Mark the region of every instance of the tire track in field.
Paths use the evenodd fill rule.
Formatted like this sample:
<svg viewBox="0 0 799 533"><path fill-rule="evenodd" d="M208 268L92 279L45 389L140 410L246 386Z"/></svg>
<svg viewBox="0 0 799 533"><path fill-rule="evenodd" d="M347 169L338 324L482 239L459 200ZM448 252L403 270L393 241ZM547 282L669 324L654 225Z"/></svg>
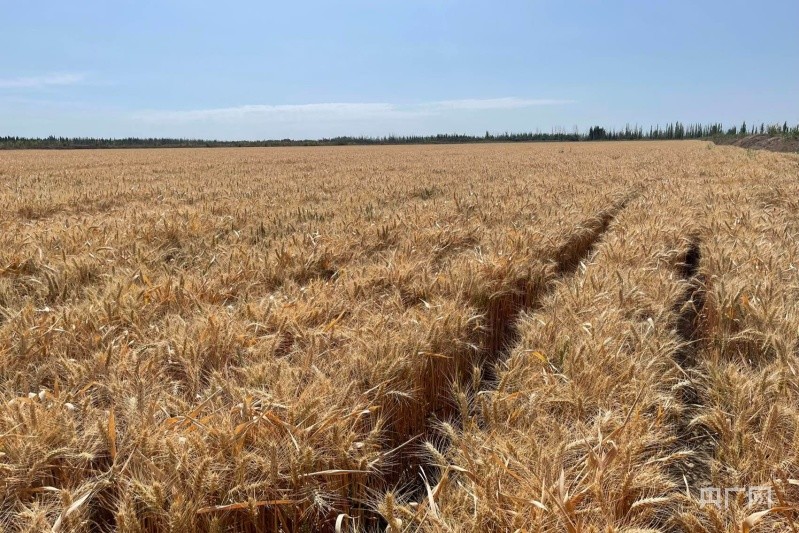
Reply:
<svg viewBox="0 0 799 533"><path fill-rule="evenodd" d="M521 313L532 311L540 307L543 300L554 289L556 282L574 275L582 262L590 258L620 212L637 196L637 192L632 192L608 208L580 222L564 241L556 247L549 257L549 263L541 270L533 270L529 275L513 281L510 290L491 298L480 311L486 318L486 328L478 340L482 355L479 362L480 381L477 393L497 389L497 366L507 358L520 338L517 322ZM414 472L411 479L394 478L386 480L388 485L398 486L409 500L419 502L426 498L426 490L424 478L418 474L420 467L429 481L436 476L437 466L427 463L430 459L421 460L418 448L407 447L398 459L398 463L414 465L405 472ZM427 437L435 436L444 447L448 446L445 436L435 433L435 418L452 420L453 424L458 424L455 398L448 398L453 407L445 412L431 412L427 425ZM378 512L366 517L366 528L385 528L387 522ZM469 388L469 382L460 384Z"/></svg>
<svg viewBox="0 0 799 533"><path fill-rule="evenodd" d="M485 312L489 328L483 343L485 358L482 364L483 378L480 390L490 390L495 388L496 374L495 366L507 357L519 340L517 320L522 312L533 311L539 308L543 299L553 290L555 282L574 275L582 262L589 259L613 221L636 195L631 194L606 210L587 220L583 221L553 255L554 269L539 279L525 278L517 281L514 292L492 299Z"/></svg>
<svg viewBox="0 0 799 533"><path fill-rule="evenodd" d="M672 464L671 470L676 482L696 491L709 480L709 459L713 454L714 439L708 429L692 422L701 414L703 406L703 393L697 385L699 360L703 336L703 324L705 320L705 303L706 299L705 276L699 271L702 257L701 240L693 237L680 268L679 274L687 283L683 296L676 304L674 310L676 317L676 332L682 344L675 352L674 359L686 378L674 387L675 396L683 405L683 412L676 422L677 446L684 451L691 451L691 456Z"/></svg>

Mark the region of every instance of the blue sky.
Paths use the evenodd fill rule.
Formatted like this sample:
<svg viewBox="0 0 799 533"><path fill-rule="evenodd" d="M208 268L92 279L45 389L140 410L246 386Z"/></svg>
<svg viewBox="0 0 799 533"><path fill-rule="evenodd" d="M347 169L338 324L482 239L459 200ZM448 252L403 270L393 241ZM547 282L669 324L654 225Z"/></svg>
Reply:
<svg viewBox="0 0 799 533"><path fill-rule="evenodd" d="M584 130L594 124L610 126L663 124L668 121L738 123L742 120L799 123L799 6L798 0L764 2L655 0L571 2L544 1L466 2L443 0L288 2L86 1L3 2L0 26L0 135L129 136L172 136L228 139L307 138L340 135L374 135L452 132Z"/></svg>

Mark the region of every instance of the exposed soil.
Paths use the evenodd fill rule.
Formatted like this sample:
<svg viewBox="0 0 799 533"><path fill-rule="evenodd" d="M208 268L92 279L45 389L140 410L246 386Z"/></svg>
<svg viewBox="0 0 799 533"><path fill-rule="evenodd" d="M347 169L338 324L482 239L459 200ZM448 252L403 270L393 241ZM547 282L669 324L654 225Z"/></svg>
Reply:
<svg viewBox="0 0 799 533"><path fill-rule="evenodd" d="M799 138L779 136L770 136L766 134L757 134L739 138L726 138L722 137L713 139L714 143L722 145L731 145L751 149L756 149L767 150L777 152L799 152Z"/></svg>

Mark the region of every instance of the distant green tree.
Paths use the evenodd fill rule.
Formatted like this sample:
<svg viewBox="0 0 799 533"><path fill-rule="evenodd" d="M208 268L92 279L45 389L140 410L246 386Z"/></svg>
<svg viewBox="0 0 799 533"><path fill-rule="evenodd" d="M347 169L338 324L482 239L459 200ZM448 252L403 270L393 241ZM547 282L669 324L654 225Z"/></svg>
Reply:
<svg viewBox="0 0 799 533"><path fill-rule="evenodd" d="M588 138L590 140L601 140L607 138L607 133L605 129L599 126L594 126L589 129L589 133Z"/></svg>

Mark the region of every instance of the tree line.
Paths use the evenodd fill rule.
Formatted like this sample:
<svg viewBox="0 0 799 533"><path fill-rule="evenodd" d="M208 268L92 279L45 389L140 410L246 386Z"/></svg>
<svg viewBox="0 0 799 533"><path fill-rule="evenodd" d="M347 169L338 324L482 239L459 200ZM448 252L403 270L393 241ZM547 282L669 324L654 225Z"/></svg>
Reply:
<svg viewBox="0 0 799 533"><path fill-rule="evenodd" d="M310 146L378 145L421 144L444 144L506 142L589 141L690 139L737 137L758 134L799 138L799 124L790 128L788 123L751 125L746 123L725 127L721 123L701 124L686 124L675 122L663 126L655 125L646 130L637 125L618 129L593 126L586 132L558 130L547 133L538 132L506 133L493 134L487 131L483 136L459 134L420 135L371 137L363 136L343 136L330 138L299 140L290 139L247 141L227 141L179 138L139 138L135 137L119 138L64 137L53 136L38 138L11 136L0 137L0 149L67 149L216 147L265 147Z"/></svg>

